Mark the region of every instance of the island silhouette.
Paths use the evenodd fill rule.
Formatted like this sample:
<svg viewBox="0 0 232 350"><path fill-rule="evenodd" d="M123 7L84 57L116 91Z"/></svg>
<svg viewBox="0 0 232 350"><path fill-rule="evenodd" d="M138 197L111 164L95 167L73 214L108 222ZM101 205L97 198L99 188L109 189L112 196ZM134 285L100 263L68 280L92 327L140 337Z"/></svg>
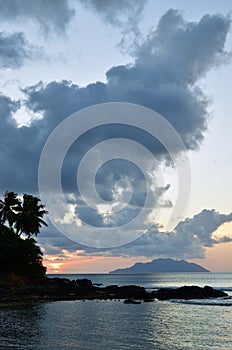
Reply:
<svg viewBox="0 0 232 350"><path fill-rule="evenodd" d="M132 266L127 268L117 269L110 272L110 274L142 274L168 272L210 272L210 271L199 265L195 263L190 263L184 260L175 260L171 258L159 258L146 263L138 262L136 263Z"/></svg>

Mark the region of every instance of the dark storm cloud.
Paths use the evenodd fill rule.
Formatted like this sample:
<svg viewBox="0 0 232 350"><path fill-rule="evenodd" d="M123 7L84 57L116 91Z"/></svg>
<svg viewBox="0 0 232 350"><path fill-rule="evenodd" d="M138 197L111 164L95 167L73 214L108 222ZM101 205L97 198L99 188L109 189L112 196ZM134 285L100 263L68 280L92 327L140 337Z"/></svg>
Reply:
<svg viewBox="0 0 232 350"><path fill-rule="evenodd" d="M28 0L0 0L0 17L2 21L6 21L25 20L25 18L37 21L42 27L45 30L55 29L60 31L64 31L68 23L75 13L73 9L69 7L69 4L67 0L52 1L50 0L38 0L34 1Z"/></svg>
<svg viewBox="0 0 232 350"><path fill-rule="evenodd" d="M24 64L25 60L34 58L38 54L37 50L27 41L23 33L18 32L20 33L8 34L0 31L0 69L11 68L20 68Z"/></svg>
<svg viewBox="0 0 232 350"><path fill-rule="evenodd" d="M0 171L0 192L1 196L6 190L12 190L18 192L31 192L35 193L37 190L37 176L39 155L42 150L44 139L44 135L39 133L42 131L35 122L31 128L26 127L18 128L15 120L12 115L20 108L20 101L14 101L7 97L0 94L0 161L2 165Z"/></svg>
<svg viewBox="0 0 232 350"><path fill-rule="evenodd" d="M5 150L5 152L10 148L8 144L8 134L10 134L12 130L16 130L16 125L13 120L12 117L12 113L16 111L20 106L19 102L11 100L10 98L2 95L0 95L0 133L1 151L0 155L1 154L2 156ZM2 174L2 170L1 168L1 172Z"/></svg>
<svg viewBox="0 0 232 350"><path fill-rule="evenodd" d="M180 14L175 10L170 10L161 18L156 30L151 32L144 43L137 50L137 54L134 65L113 67L106 73L110 90L116 95L119 100L126 99L130 102L136 102L156 110L170 121L180 134L185 142L187 148L193 149L197 147L203 139L203 135L207 125L207 109L208 101L202 90L196 84L198 79L202 78L209 70L221 63L225 63L231 57L224 49L226 36L230 28L230 18L219 15L212 16L206 15L198 22L191 23L185 22Z"/></svg>
<svg viewBox="0 0 232 350"><path fill-rule="evenodd" d="M91 84L84 88L80 88L76 85L65 82L53 82L47 85L40 84L25 90L28 97L28 105L34 112L43 111L50 125L54 125L71 113L93 104L112 101L120 101L137 103L155 110L165 117L176 129L184 141L187 148L192 149L198 148L204 137L204 133L207 127L207 111L208 101L202 90L197 85L197 81L214 67L227 61L229 55L224 49L227 34L230 28L230 18L219 15L212 16L206 15L198 22L191 23L185 22L179 13L174 10L169 10L160 20L157 30L150 33L143 44L137 50L137 55L133 64L113 67L106 73L107 79L107 84L99 83Z"/></svg>
<svg viewBox="0 0 232 350"><path fill-rule="evenodd" d="M230 28L230 19L221 15L205 16L198 22L186 22L176 10L169 10L160 20L156 31L152 31L137 50L134 64L113 67L106 73L107 79L106 83L97 82L82 88L73 83L65 81L57 82L53 81L46 85L42 82L36 85L24 89L27 107L33 112L43 113L44 119L32 123L31 127L23 127L17 130L14 125L7 129L7 138L4 145L4 153L0 151L0 161L7 151L12 167L8 165L5 170L5 176L0 175L1 183L5 183L7 188L12 188L17 183L20 189L27 187L36 191L38 161L43 146L51 131L64 119L71 114L85 107L100 103L114 101L122 101L140 104L155 110L165 117L176 129L184 141L187 149L197 149L204 137L204 133L207 128L207 109L208 101L202 90L197 85L197 81L211 69L227 60L228 56L224 49L227 34ZM141 143L151 150L155 155L162 155L163 149L152 137L135 128L109 127L105 126L101 129L96 129L82 136L77 148L73 146L75 157L75 165L79 162L82 156L90 146L108 138L117 137L131 138ZM14 179L10 176L13 165L17 164L18 179L24 178L23 182ZM63 179L64 183L70 183L71 169ZM70 162L67 161L67 167L72 163L72 156Z"/></svg>
<svg viewBox="0 0 232 350"><path fill-rule="evenodd" d="M13 154L9 158L9 153L13 152L14 145L10 146L9 143L9 134L12 141L13 139L13 133L17 131L16 125L12 117L12 113L16 111L20 106L19 102L11 100L10 98L2 95L0 95L0 158L1 162L0 177L1 178L0 183L0 190L1 195L6 189L5 185L7 185L5 181L13 169L12 175L11 176L16 174L17 169L15 166L15 158ZM10 161L12 156L12 162Z"/></svg>

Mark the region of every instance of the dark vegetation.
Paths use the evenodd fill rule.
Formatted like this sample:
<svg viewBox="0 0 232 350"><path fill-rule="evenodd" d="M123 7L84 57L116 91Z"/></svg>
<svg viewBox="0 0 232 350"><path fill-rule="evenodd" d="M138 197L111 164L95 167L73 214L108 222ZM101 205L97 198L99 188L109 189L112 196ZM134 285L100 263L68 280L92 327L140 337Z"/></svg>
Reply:
<svg viewBox="0 0 232 350"><path fill-rule="evenodd" d="M24 194L22 200L15 192L6 192L0 202L0 280L10 284L25 284L39 282L45 277L46 269L43 265L42 252L36 241L33 237L38 235L42 226L48 226L42 217L47 213L45 206L40 203L40 199L32 195Z"/></svg>

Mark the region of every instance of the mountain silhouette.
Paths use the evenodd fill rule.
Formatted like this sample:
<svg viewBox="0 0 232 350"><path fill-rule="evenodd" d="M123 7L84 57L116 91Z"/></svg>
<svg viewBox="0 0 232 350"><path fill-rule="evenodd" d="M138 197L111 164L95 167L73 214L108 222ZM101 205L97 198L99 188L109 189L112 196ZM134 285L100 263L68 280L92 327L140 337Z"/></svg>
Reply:
<svg viewBox="0 0 232 350"><path fill-rule="evenodd" d="M190 263L184 260L176 260L169 258L158 258L160 259L155 259L150 262L144 263L139 262L130 267L121 269L117 269L110 272L110 274L143 274L161 272L210 272L210 271L195 263Z"/></svg>

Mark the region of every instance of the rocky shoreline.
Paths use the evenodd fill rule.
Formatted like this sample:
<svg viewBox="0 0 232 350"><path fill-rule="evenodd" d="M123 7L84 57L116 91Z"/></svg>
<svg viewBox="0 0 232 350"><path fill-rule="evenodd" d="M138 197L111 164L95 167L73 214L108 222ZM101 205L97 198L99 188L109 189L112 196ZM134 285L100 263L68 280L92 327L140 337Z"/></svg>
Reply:
<svg viewBox="0 0 232 350"><path fill-rule="evenodd" d="M94 285L89 279L80 279L71 281L70 279L54 277L56 278L48 278L41 284L16 287L0 285L0 304L15 303L23 303L40 302L74 300L112 300L116 299L127 300L127 303L136 303L133 301L143 300L148 302L156 299L160 300L181 299L187 300L192 299L221 298L226 297L229 295L223 291L214 289L212 287L206 286L202 288L197 286L185 286L174 289L164 288L147 292L144 287L132 285L123 286L111 285L104 287L98 285Z"/></svg>

